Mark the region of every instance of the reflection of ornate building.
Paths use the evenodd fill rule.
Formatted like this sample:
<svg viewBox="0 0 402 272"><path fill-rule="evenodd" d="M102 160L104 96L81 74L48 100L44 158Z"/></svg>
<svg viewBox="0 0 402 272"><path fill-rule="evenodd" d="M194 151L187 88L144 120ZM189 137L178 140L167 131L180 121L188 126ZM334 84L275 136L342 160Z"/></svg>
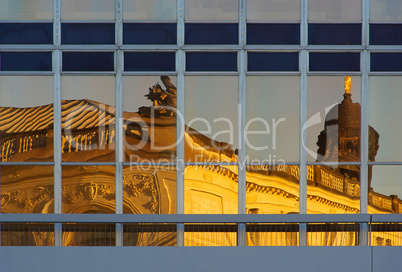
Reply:
<svg viewBox="0 0 402 272"><path fill-rule="evenodd" d="M89 100L62 101L62 161L78 163L62 167L62 213L115 213L115 166L97 165L98 162L115 162L116 115L114 107ZM176 89L167 77L161 77L166 89L157 84L150 89L147 96L153 103L153 107L141 107L137 113L123 112L124 158L125 162L174 162L176 152ZM53 104L30 108L0 108L1 162L51 162L53 158ZM176 214L176 171L173 166L131 166L123 166L123 213L142 214ZM246 178L246 213L285 214L299 212L299 167L295 165L274 166L248 166ZM360 166L356 164L333 166L323 165L307 166L308 213L360 213ZM185 214L204 213L230 214L238 213L238 185L237 166L187 166L185 173ZM9 165L1 167L1 213L52 213L54 204L53 185L53 165ZM331 109L326 117L324 129L318 138L318 162L360 162L360 104L352 102L351 94L347 91L342 102ZM185 133L185 160L191 162L198 161L207 162L216 161L237 162L237 156L230 145L215 141L186 126ZM399 213L402 201L395 196L385 196L370 190L369 195L370 213ZM374 160L378 147L378 133L370 126L370 160ZM248 244L258 244L254 236L249 236ZM65 244L71 244L74 239L71 235L65 238ZM232 236L221 241L226 244L234 243ZM94 165L79 165L80 162L89 162ZM153 244L166 244L166 239L162 240ZM198 240L197 245L203 244Z"/></svg>

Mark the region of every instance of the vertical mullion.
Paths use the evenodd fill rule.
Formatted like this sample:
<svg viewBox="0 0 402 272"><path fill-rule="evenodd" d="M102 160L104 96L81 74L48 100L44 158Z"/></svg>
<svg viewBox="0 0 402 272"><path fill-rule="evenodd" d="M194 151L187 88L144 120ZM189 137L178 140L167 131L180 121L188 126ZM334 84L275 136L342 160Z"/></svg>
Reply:
<svg viewBox="0 0 402 272"><path fill-rule="evenodd" d="M246 52L243 47L246 45L246 0L239 0L239 40L241 48L238 54L239 77L238 80L239 84L238 97L238 121L239 125L238 134L239 143L238 162L238 214L245 214L246 210L246 165L245 136L244 129L246 121L246 67L247 63ZM237 233L238 239L237 246L246 246L246 229L244 223L239 223L237 228L238 234Z"/></svg>
<svg viewBox="0 0 402 272"><path fill-rule="evenodd" d="M369 0L362 0L362 38L364 49L361 55L361 68L362 72L361 85L361 104L362 102L361 111L361 143L360 155L361 159L360 176L360 213L367 213L368 203L368 145L369 147L368 138L369 129L368 131L368 98L369 78L368 78L370 58L370 54L367 49L369 42ZM364 246L368 246L368 227L366 223L361 224L360 237L360 245Z"/></svg>
<svg viewBox="0 0 402 272"><path fill-rule="evenodd" d="M185 57L185 53L182 49L184 42L184 0L177 0L177 12L178 16L177 33L177 44L180 49L176 53L177 86L177 115L176 137L176 153L177 187L177 214L184 214L184 172L185 168L184 163L185 156L184 152L185 148L184 137L184 129L185 125L184 114L184 85ZM180 222L177 226L177 246L184 246L184 224Z"/></svg>
<svg viewBox="0 0 402 272"><path fill-rule="evenodd" d="M308 44L308 24L307 20L308 16L308 0L301 0L301 22L300 26L301 36L301 43L302 49L300 53L300 60L299 58L301 72L300 81L300 99L299 140L299 158L300 162L299 181L299 214L307 214L307 152L306 148L307 144L307 127L304 126L307 124L307 102L308 86L307 82L308 60L308 52L306 48ZM300 224L299 243L302 246L307 245L307 241L306 224Z"/></svg>
<svg viewBox="0 0 402 272"><path fill-rule="evenodd" d="M115 195L116 207L115 214L123 214L123 187L122 183L123 179L123 168L122 164L123 160L123 137L122 100L122 83L123 61L123 53L119 48L115 54L116 60L115 65L116 69L115 82L115 105L116 109L115 114L115 129L116 133L115 158ZM122 44L122 0L116 0L115 16L116 22L116 34L115 41L118 49ZM116 223L116 230L115 240L116 246L123 246L123 229L122 224Z"/></svg>
<svg viewBox="0 0 402 272"><path fill-rule="evenodd" d="M60 33L61 29L60 20L60 0L53 0L53 7L54 20L53 25L53 41L56 48L53 52L52 56L53 72L54 70L53 79L53 108L54 112L53 137L54 145L53 143L54 155L54 213L58 214L62 213L62 205L61 201L62 197L62 182L61 178L62 174L61 161L61 132L62 128L61 123L61 53L59 49L60 45L61 37ZM56 246L62 246L62 225L59 223L55 225L54 233L55 237L54 244Z"/></svg>

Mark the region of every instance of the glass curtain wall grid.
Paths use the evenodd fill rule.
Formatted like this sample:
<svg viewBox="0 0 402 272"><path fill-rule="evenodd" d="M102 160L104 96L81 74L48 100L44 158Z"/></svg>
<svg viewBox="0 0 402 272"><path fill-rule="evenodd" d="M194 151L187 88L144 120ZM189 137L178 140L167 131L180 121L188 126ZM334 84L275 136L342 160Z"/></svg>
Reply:
<svg viewBox="0 0 402 272"><path fill-rule="evenodd" d="M186 0L20 0L0 2L0 134L1 154L0 169L1 213L93 214L150 214L169 215L200 214L204 215L247 214L398 214L402 212L402 188L398 182L402 169L401 125L395 119L402 113L399 106L402 69L402 52L400 4L390 0L213 0L204 1ZM350 245L367 245L378 237L378 244L399 245L393 233L388 238L369 236L369 222L359 222L359 226L344 224L330 236L320 231L321 225L298 221L289 225L255 226L245 222L210 222L205 226L178 220L177 225L159 221L157 227L143 222L129 225L118 222L103 222L98 232L96 224L77 224L43 222L32 226L32 235L18 234L7 236L8 230L29 229L26 225L2 227L2 245L27 238L29 245L144 245L148 242L152 245L311 245L311 239L316 239L316 245L340 245L339 237L345 237Z"/></svg>

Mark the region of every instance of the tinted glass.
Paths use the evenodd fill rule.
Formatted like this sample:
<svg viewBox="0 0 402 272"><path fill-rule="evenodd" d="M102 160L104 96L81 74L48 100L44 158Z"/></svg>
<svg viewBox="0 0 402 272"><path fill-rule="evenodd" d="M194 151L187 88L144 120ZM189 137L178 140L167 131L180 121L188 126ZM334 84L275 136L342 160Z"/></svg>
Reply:
<svg viewBox="0 0 402 272"><path fill-rule="evenodd" d="M335 214L360 213L360 166L356 165L345 165L335 166L317 165L315 166L308 166L307 189L307 213L316 214Z"/></svg>
<svg viewBox="0 0 402 272"><path fill-rule="evenodd" d="M295 165L274 165L270 166L266 165L249 165L246 169L246 209L248 214L280 214L299 213L299 166ZM273 188L277 192L286 192L286 197L285 195L273 193Z"/></svg>
<svg viewBox="0 0 402 272"><path fill-rule="evenodd" d="M141 53L135 52L126 52L124 55L124 70L127 71L175 71L175 52L142 52Z"/></svg>
<svg viewBox="0 0 402 272"><path fill-rule="evenodd" d="M176 190L176 166L160 166L154 167L147 165L132 165L123 167L123 209L124 213L133 214L176 214Z"/></svg>
<svg viewBox="0 0 402 272"><path fill-rule="evenodd" d="M115 25L113 24L99 23L95 24L91 23L63 23L61 29L61 42L64 44L114 44L115 38Z"/></svg>
<svg viewBox="0 0 402 272"><path fill-rule="evenodd" d="M346 45L361 44L361 24L309 24L308 29L308 38L309 44L317 44L340 45Z"/></svg>
<svg viewBox="0 0 402 272"><path fill-rule="evenodd" d="M308 79L308 119L303 128L307 130L308 137L306 150L309 155L308 161L331 162L347 162L351 161L360 162L360 142L361 120L361 105L360 101L361 87L361 78L358 76L310 76Z"/></svg>
<svg viewBox="0 0 402 272"><path fill-rule="evenodd" d="M49 44L53 43L53 24L49 23L0 23L0 44Z"/></svg>
<svg viewBox="0 0 402 272"><path fill-rule="evenodd" d="M236 149L238 148L238 114L237 110L238 100L238 78L234 76L187 76L185 79L185 86L186 90L185 99L185 111L186 135L185 140L186 144L185 155L186 162L233 162L237 161Z"/></svg>
<svg viewBox="0 0 402 272"><path fill-rule="evenodd" d="M63 52L63 71L114 71L114 56L113 52Z"/></svg>
<svg viewBox="0 0 402 272"><path fill-rule="evenodd" d="M398 24L370 24L370 44L375 45L401 45L402 43L402 25Z"/></svg>
<svg viewBox="0 0 402 272"><path fill-rule="evenodd" d="M114 161L115 151L115 94L115 77L111 76L73 76L70 75L61 77L62 114L62 140L62 160L73 162L79 161L84 162L93 161Z"/></svg>
<svg viewBox="0 0 402 272"><path fill-rule="evenodd" d="M62 166L62 183L64 196L62 203L62 213L87 214L115 214L115 166L93 165L75 165L73 166ZM86 239L90 239L87 235ZM83 242L84 238L80 240Z"/></svg>
<svg viewBox="0 0 402 272"><path fill-rule="evenodd" d="M360 71L360 53L309 53L310 61L309 67L310 71Z"/></svg>
<svg viewBox="0 0 402 272"><path fill-rule="evenodd" d="M371 53L371 59L370 63L371 71L402 71L402 54L398 53Z"/></svg>
<svg viewBox="0 0 402 272"><path fill-rule="evenodd" d="M0 168L1 213L54 213L54 198L53 187L54 181L53 170L53 166L25 165L2 165Z"/></svg>
<svg viewBox="0 0 402 272"><path fill-rule="evenodd" d="M308 0L308 20L311 21L361 21L362 15L362 0L335 0L337 1L329 0Z"/></svg>
<svg viewBox="0 0 402 272"><path fill-rule="evenodd" d="M196 52L188 52L186 55L186 70L189 71L237 71L237 53L233 52L206 53Z"/></svg>
<svg viewBox="0 0 402 272"><path fill-rule="evenodd" d="M386 21L390 22L397 21L402 21L402 14L400 11L402 8L402 2L398 0L370 0L370 21Z"/></svg>
<svg viewBox="0 0 402 272"><path fill-rule="evenodd" d="M161 162L174 162L176 158L176 122L177 115L176 104L177 98L176 77L168 76L123 76L123 111L124 147L124 161L132 163L145 163L157 165ZM138 169L146 169L146 167Z"/></svg>
<svg viewBox="0 0 402 272"><path fill-rule="evenodd" d="M143 23L125 23L123 26L123 43L128 44L176 44L177 24L161 23L149 24Z"/></svg>
<svg viewBox="0 0 402 272"><path fill-rule="evenodd" d="M176 0L146 0L148 1L140 0L123 0L123 20L135 20L139 21L152 20L176 20L177 14Z"/></svg>
<svg viewBox="0 0 402 272"><path fill-rule="evenodd" d="M52 71L52 54L49 52L0 52L0 71Z"/></svg>
<svg viewBox="0 0 402 272"><path fill-rule="evenodd" d="M402 161L402 144L401 140L402 134L402 122L399 122L399 119L402 114L402 106L401 108L402 94L401 90L402 82L402 78L399 76L374 76L369 78L369 98L368 119L370 127L369 130L369 161L394 161L398 162Z"/></svg>
<svg viewBox="0 0 402 272"><path fill-rule="evenodd" d="M41 161L53 161L53 76L0 76L0 148L1 156L0 161L5 162L15 162L28 161L32 162Z"/></svg>
<svg viewBox="0 0 402 272"><path fill-rule="evenodd" d="M107 0L69 0L67 1L61 1L61 16L62 20L115 20L115 1Z"/></svg>
<svg viewBox="0 0 402 272"><path fill-rule="evenodd" d="M300 44L300 35L299 24L257 24L247 24L247 43L250 44Z"/></svg>
<svg viewBox="0 0 402 272"><path fill-rule="evenodd" d="M248 162L263 164L278 164L299 161L299 106L300 78L297 76L247 76L246 113L245 138Z"/></svg>
<svg viewBox="0 0 402 272"><path fill-rule="evenodd" d="M298 21L300 20L300 0L247 0L247 20L262 21L278 20L279 21L287 21L291 20Z"/></svg>
<svg viewBox="0 0 402 272"><path fill-rule="evenodd" d="M368 209L368 213L376 213L397 214L402 213L402 188L400 184L400 178L402 175L402 167L399 165L376 165L372 166L369 166L369 181L368 202L369 204Z"/></svg>
<svg viewBox="0 0 402 272"><path fill-rule="evenodd" d="M11 21L20 20L51 20L53 17L53 0L2 0L0 3L0 20L13 20Z"/></svg>
<svg viewBox="0 0 402 272"><path fill-rule="evenodd" d="M238 44L238 24L185 24L185 43L190 44Z"/></svg>
<svg viewBox="0 0 402 272"><path fill-rule="evenodd" d="M238 214L238 182L237 167L231 166L188 166L185 168L184 183L184 201L184 210L185 214Z"/></svg>
<svg viewBox="0 0 402 272"><path fill-rule="evenodd" d="M248 71L299 71L299 60L298 53L259 53L249 52L247 56L248 56Z"/></svg>
<svg viewBox="0 0 402 272"><path fill-rule="evenodd" d="M192 20L196 21L207 20L213 21L222 20L238 20L238 0L205 0L201 1L197 0L185 0L185 20Z"/></svg>

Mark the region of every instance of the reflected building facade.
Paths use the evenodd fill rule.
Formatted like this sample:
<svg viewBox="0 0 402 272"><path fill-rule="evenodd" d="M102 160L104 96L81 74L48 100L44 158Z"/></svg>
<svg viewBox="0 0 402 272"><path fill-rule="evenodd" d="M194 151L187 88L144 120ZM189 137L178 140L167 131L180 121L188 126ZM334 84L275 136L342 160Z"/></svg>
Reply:
<svg viewBox="0 0 402 272"><path fill-rule="evenodd" d="M158 83L151 87L145 96L152 101L152 106L141 106L137 112L123 112L124 160L130 163L123 167L123 214L177 214L177 167L169 163L175 160L176 148L176 109L177 89L168 76L161 76L163 87ZM62 127L61 152L63 161L77 164L62 166L62 213L93 214L116 213L116 198L115 167L101 163L113 161L115 154L116 120L115 107L90 100L63 100L61 106ZM307 213L360 213L360 104L352 101L350 90L350 77L346 77L344 99L329 110L325 118L325 126L318 137L317 161L323 164L307 166ZM214 140L192 128L185 126L185 161L227 162L222 164L187 165L184 172L184 213L189 214L238 214L238 157L232 145ZM53 121L51 117L54 109L52 104L30 108L0 107L1 153L2 162L50 162L53 158ZM299 165L246 165L246 214L290 214L299 213ZM53 167L48 165L1 165L1 213L54 213ZM152 234L140 234L141 225L126 225L124 239L126 245L176 245L175 226L163 226ZM227 230L229 226L222 226L218 236L215 231L209 234L201 233L186 226L189 231L185 237L185 246L217 245L236 245L236 235ZM75 225L66 225L63 234L63 246L94 245L114 245L114 233L102 234L93 232L86 235L74 232ZM294 229L267 234L250 232L247 236L247 245L298 245L298 227ZM400 199L396 196L387 196L370 189L369 194L370 213L399 213ZM339 240L335 233L319 238L309 238L308 243L356 245L357 240L353 233L346 233L347 238ZM378 148L379 134L370 126L370 160L374 161ZM54 237L33 232L32 245L51 245ZM2 244L13 243L6 231L2 231ZM327 162L351 163L335 165ZM160 164L143 164L152 161Z"/></svg>

